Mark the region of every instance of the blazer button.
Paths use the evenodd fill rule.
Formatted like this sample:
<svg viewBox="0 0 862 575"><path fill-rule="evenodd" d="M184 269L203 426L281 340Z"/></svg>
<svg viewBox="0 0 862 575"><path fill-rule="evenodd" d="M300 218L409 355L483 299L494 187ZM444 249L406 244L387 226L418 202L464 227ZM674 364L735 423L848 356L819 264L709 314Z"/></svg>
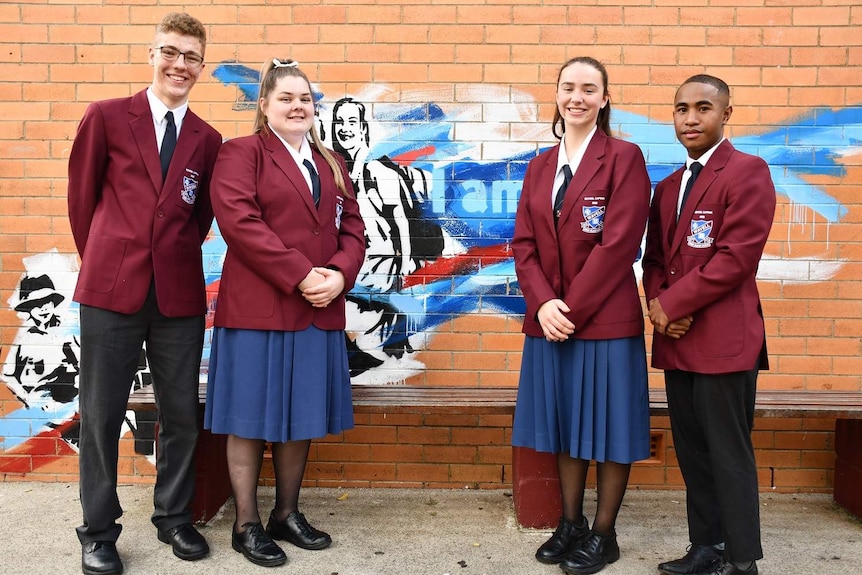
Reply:
<svg viewBox="0 0 862 575"><path fill-rule="evenodd" d="M164 217L164 212L162 211L158 211L157 213L157 217L162 218Z"/></svg>
<svg viewBox="0 0 862 575"><path fill-rule="evenodd" d="M676 275L676 270L675 268L671 268L669 271L670 275Z"/></svg>
<svg viewBox="0 0 862 575"><path fill-rule="evenodd" d="M314 235L318 235L320 234L320 230L318 229L314 229L313 232Z"/></svg>

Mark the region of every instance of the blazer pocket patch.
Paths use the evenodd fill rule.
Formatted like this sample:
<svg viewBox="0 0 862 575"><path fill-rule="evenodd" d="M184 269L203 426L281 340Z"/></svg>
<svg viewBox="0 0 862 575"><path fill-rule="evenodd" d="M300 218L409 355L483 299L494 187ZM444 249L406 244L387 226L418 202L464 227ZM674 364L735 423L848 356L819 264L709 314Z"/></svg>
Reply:
<svg viewBox="0 0 862 575"><path fill-rule="evenodd" d="M90 235L85 250L84 258L87 272L81 276L83 289L97 293L109 293L114 289L127 248L127 242L116 238L94 235Z"/></svg>

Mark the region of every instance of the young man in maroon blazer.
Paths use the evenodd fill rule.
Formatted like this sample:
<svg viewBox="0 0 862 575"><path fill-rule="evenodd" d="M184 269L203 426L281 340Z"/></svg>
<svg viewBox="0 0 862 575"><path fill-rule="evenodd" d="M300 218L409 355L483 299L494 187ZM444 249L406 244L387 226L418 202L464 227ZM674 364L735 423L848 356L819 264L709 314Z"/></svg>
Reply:
<svg viewBox="0 0 862 575"><path fill-rule="evenodd" d="M762 159L736 150L723 136L723 130L732 113L728 84L713 76L698 75L688 79L675 93L674 123L678 139L688 151L687 165L658 184L652 201L642 275L653 329L652 366L664 370L674 443L686 487L690 548L683 558L659 564L659 570L670 575L709 573L724 575L757 574L756 560L761 558L757 472L751 438L758 369L767 369L764 323L755 276L771 228L776 202L775 191L768 167Z"/></svg>
<svg viewBox="0 0 862 575"><path fill-rule="evenodd" d="M69 158L68 204L71 228L82 263L74 297L81 305L80 443L79 462L83 524L76 529L82 545L82 571L89 575L121 574L123 567L115 545L122 527L116 521L123 514L117 495L118 441L141 348L145 343L159 410L159 426L153 520L160 540L171 545L175 555L186 560L200 559L210 552L206 540L192 527L190 508L194 485L194 454L197 438L198 389L206 307L201 248L213 218L209 194L210 177L221 142L220 134L188 109L188 95L203 70L206 33L202 23L187 14L170 13L159 23L148 56L154 72L152 86L130 97L96 102L88 107L78 129Z"/></svg>

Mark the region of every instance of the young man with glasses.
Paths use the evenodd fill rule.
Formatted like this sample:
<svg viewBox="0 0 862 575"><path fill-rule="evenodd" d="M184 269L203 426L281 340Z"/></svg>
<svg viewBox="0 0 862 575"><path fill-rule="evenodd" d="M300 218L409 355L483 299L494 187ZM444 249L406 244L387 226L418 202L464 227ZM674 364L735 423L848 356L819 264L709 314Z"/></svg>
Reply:
<svg viewBox="0 0 862 575"><path fill-rule="evenodd" d="M171 545L176 557L193 561L209 554L207 542L193 526L190 508L194 487L194 453L197 440L198 388L206 303L201 247L213 219L209 193L210 178L222 137L188 108L188 95L204 68L206 33L200 21L186 14L171 13L160 22L148 54L153 70L152 86L130 97L96 102L89 106L78 128L69 159L68 203L71 229L82 262L74 297L80 304L81 345L79 470L83 524L76 530L82 545L82 571L87 575L120 574L124 569L115 545L122 527L116 520L123 514L117 495L118 443L128 398L142 347L145 343L159 412L159 425L153 519L159 540Z"/></svg>

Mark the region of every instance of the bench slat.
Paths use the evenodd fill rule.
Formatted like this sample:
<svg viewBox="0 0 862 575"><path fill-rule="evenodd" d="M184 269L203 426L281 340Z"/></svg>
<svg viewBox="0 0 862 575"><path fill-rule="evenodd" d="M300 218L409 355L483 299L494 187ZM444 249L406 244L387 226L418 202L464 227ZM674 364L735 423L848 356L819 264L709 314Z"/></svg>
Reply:
<svg viewBox="0 0 862 575"><path fill-rule="evenodd" d="M392 385L379 386L357 385L353 387L353 403L357 412L368 413L408 413L513 414L517 388L471 388ZM760 417L783 417L794 416L821 417L841 419L862 418L862 392L839 391L783 390L763 390L756 393L756 415ZM129 401L129 408L137 410L155 410L155 401L152 385L132 392ZM667 415L667 402L664 388L654 388L649 391L651 415ZM206 384L201 383L199 390L200 403L205 404Z"/></svg>

